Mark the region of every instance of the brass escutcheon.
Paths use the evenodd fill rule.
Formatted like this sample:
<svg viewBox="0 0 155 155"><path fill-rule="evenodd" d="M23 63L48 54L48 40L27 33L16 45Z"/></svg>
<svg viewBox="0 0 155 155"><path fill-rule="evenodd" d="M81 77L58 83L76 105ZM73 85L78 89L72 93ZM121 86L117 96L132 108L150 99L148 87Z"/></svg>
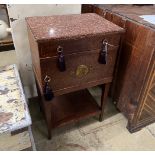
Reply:
<svg viewBox="0 0 155 155"><path fill-rule="evenodd" d="M78 77L82 77L88 74L89 70L88 66L84 65L79 65L76 70L76 76Z"/></svg>

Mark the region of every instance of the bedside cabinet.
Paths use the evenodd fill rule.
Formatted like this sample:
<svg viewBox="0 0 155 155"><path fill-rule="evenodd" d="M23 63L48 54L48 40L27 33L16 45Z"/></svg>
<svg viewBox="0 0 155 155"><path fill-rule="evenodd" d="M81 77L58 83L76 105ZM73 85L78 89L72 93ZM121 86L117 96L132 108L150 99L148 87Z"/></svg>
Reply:
<svg viewBox="0 0 155 155"><path fill-rule="evenodd" d="M45 114L48 130L48 137L51 138L51 129L68 123L77 121L84 118L95 115L100 115L100 122L103 118L103 115L105 102L108 92L109 86L113 79L114 70L116 63L121 36L124 32L124 29L110 22L95 14L91 13L89 14L48 16L38 17L30 17L26 18L28 29L29 40L31 49L33 66L38 90L38 95L40 96L41 106ZM96 104L95 101L86 89L98 85L102 85L101 107ZM50 101L45 98L45 89L48 80L48 86L52 90L54 97Z"/></svg>

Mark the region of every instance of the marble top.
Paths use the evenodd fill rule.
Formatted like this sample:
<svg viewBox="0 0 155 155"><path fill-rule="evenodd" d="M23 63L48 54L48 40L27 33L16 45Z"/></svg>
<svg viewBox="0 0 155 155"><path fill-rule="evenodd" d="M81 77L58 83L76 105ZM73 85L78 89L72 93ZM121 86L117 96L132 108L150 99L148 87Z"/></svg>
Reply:
<svg viewBox="0 0 155 155"><path fill-rule="evenodd" d="M31 119L28 108L24 93L23 94L23 90L21 82L18 71L16 65L10 65L8 66L0 67L0 133L9 132L17 130L28 126L31 125Z"/></svg>
<svg viewBox="0 0 155 155"><path fill-rule="evenodd" d="M28 17L27 16L26 20L29 27L34 37L37 41L43 41L48 39L52 40L56 40L56 39L60 40L81 38L86 36L90 36L101 35L111 33L119 33L124 32L124 29L112 23L98 15L94 13L88 13L84 14L80 14L66 15L44 16Z"/></svg>

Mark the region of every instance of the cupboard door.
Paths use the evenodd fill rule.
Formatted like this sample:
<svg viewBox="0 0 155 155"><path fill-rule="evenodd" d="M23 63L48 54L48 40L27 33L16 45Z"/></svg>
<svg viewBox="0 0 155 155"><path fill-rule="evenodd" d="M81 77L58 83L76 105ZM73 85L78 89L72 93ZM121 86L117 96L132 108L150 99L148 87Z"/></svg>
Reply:
<svg viewBox="0 0 155 155"><path fill-rule="evenodd" d="M133 132L155 121L155 51L153 51L153 55L152 60L149 67L148 72L147 78L144 86L143 87L143 91L140 97L139 105L132 120L129 120L128 125L128 129L132 132Z"/></svg>
<svg viewBox="0 0 155 155"><path fill-rule="evenodd" d="M155 51L154 50L155 46L154 42L155 38L155 32L148 27L145 27L141 24L136 23L131 20L129 20L120 14L118 15L111 11L107 11L106 8L104 9L94 6L94 12L100 15L110 21L126 29L126 32L124 38L123 45L121 53L119 66L118 68L118 72L116 76L116 82L115 91L113 96L114 100L118 103L117 106L120 110L128 119L128 129L132 132L136 131L142 127L147 125L154 121L155 121L155 70L154 63L155 59L154 55Z"/></svg>

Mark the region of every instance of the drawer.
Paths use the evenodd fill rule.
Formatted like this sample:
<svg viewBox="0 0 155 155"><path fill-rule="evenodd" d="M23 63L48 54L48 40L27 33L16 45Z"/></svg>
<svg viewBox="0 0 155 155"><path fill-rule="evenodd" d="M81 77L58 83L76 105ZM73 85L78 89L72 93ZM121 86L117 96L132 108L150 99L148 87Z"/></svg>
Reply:
<svg viewBox="0 0 155 155"><path fill-rule="evenodd" d="M65 55L66 69L66 71L62 72L60 72L57 66L57 57L54 57L45 59L41 59L40 64L41 62L41 69L42 81L44 85L44 79L46 75L50 76L51 77L51 81L50 83L51 87L56 95L59 94L59 95L65 93L65 91L69 92L75 90L83 89L89 87L90 87L101 84L105 82L111 82L112 80L113 73L117 52L117 48L116 48L112 50L108 50L107 63L108 64L99 64L98 61L99 54L100 50L85 51L85 52L71 54Z"/></svg>
<svg viewBox="0 0 155 155"><path fill-rule="evenodd" d="M113 35L109 35L103 36L103 35L92 37L90 37L90 36L78 39L72 40L60 40L48 41L40 42L38 43L39 51L40 58L52 57L57 55L57 50L58 46L62 46L65 54L77 53L80 52L94 50L101 49L102 43L105 38L108 42L110 44L117 46L119 45L120 35L121 34L115 34ZM110 46L109 48L111 48Z"/></svg>

